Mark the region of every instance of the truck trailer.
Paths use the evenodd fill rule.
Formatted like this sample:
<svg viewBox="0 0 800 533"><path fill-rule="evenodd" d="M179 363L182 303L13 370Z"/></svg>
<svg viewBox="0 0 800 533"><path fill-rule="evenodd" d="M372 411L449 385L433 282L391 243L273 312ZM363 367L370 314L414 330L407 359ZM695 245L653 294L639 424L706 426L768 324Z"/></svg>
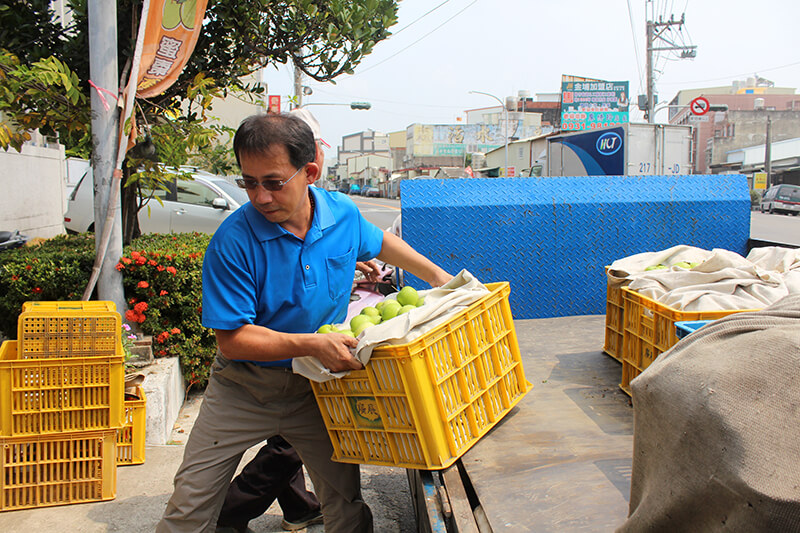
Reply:
<svg viewBox="0 0 800 533"><path fill-rule="evenodd" d="M692 126L642 123L628 123L617 126L552 136L547 139L546 176L623 175L672 175L692 173Z"/></svg>

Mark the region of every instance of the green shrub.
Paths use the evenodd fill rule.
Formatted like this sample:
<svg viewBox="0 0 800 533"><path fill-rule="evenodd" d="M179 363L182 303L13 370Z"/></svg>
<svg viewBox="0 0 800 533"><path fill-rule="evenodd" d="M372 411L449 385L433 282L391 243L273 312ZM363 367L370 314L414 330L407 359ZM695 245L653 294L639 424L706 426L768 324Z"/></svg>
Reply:
<svg viewBox="0 0 800 533"><path fill-rule="evenodd" d="M80 300L89 279L95 256L93 234L72 235L61 235L38 244L0 252L0 332L9 339L17 339L17 320L24 302L29 301L51 301Z"/></svg>
<svg viewBox="0 0 800 533"><path fill-rule="evenodd" d="M755 209L759 207L761 200L762 196L762 192L757 190L751 189L750 194L751 208Z"/></svg>
<svg viewBox="0 0 800 533"><path fill-rule="evenodd" d="M157 357L178 355L187 385L205 387L216 347L213 331L201 326L202 257L210 239L209 234L144 235L123 250L117 269L123 272L123 283L130 310L121 310L126 321L138 323L144 333L153 336L153 350ZM35 246L0 252L0 332L9 339L17 338L17 319L25 301L59 301L80 300L90 276L95 257L94 238L92 234L58 236Z"/></svg>

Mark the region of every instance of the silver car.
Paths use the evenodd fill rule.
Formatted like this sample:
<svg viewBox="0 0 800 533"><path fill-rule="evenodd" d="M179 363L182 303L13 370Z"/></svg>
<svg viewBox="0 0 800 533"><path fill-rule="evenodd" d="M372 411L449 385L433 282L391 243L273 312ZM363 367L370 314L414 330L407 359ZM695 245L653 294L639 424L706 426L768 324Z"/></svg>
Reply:
<svg viewBox="0 0 800 533"><path fill-rule="evenodd" d="M138 218L142 233L171 233L194 232L214 233L223 220L242 205L249 201L246 193L229 180L200 170L191 169L192 180L179 177L172 181L167 191L158 189L155 193L162 201L153 198L139 211ZM65 229L72 234L94 230L93 185L91 169L81 179L69 197L68 208L64 217Z"/></svg>

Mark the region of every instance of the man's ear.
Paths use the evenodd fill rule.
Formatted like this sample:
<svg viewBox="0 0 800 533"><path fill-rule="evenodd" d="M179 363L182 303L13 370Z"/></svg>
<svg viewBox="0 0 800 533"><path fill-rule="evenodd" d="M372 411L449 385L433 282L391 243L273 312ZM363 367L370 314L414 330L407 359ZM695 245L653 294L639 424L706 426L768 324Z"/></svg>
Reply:
<svg viewBox="0 0 800 533"><path fill-rule="evenodd" d="M308 184L313 184L320 176L320 167L315 162L311 162L306 164L306 180Z"/></svg>

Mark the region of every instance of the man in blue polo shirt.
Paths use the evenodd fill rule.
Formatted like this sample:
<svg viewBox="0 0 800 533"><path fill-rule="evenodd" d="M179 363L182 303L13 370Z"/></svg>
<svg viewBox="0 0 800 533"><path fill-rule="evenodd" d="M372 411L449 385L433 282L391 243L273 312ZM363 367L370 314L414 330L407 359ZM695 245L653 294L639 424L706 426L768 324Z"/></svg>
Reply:
<svg viewBox="0 0 800 533"><path fill-rule="evenodd" d="M296 449L307 468L322 505L326 533L372 531L372 514L361 498L358 466L331 462L332 447L307 378L291 373L291 358L312 355L332 371L354 370L363 367L350 351L358 341L343 334L314 334L321 324L341 322L345 317L356 261L377 258L408 271L436 287L448 281L451 276L392 234L381 231L362 217L349 197L308 186L316 180L321 168L314 162L316 149L312 131L301 119L287 115L264 115L247 118L234 135L234 149L243 177L237 182L247 190L250 202L226 219L215 234L205 254L203 273L203 324L215 330L219 350L201 409L187 444L183 463L175 477L175 489L157 531L212 531L228 485L244 450L278 433Z"/></svg>

